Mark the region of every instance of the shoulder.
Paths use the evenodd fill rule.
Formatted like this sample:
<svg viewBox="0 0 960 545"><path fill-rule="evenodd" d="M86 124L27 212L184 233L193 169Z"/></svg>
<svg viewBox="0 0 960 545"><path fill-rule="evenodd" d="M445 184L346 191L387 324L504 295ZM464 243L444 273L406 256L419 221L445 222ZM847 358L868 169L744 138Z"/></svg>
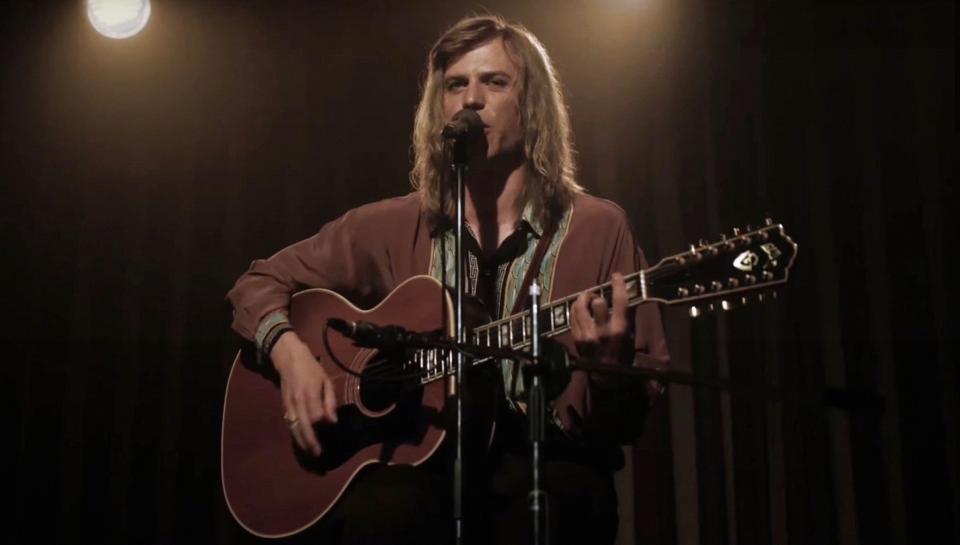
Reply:
<svg viewBox="0 0 960 545"><path fill-rule="evenodd" d="M420 214L420 201L417 193L412 192L405 195L381 200L359 206L347 212L343 217L361 221L378 220L394 220L401 221L408 218L417 218Z"/></svg>
<svg viewBox="0 0 960 545"><path fill-rule="evenodd" d="M625 229L629 230L630 222L624 209L612 201L584 193L578 193L574 199L572 221L579 224L586 223L593 228L604 227L615 229Z"/></svg>
<svg viewBox="0 0 960 545"><path fill-rule="evenodd" d="M420 223L420 201L416 192L405 195L381 200L361 205L348 211L332 223L337 224L357 234L376 234L383 235L392 229L400 229L404 226L414 227Z"/></svg>
<svg viewBox="0 0 960 545"><path fill-rule="evenodd" d="M328 229L337 236L344 237L344 242L359 248L365 248L373 252L381 251L390 248L412 247L421 236L424 230L419 196L414 192L403 196L390 198L361 205L348 211L339 218L328 224L321 230Z"/></svg>

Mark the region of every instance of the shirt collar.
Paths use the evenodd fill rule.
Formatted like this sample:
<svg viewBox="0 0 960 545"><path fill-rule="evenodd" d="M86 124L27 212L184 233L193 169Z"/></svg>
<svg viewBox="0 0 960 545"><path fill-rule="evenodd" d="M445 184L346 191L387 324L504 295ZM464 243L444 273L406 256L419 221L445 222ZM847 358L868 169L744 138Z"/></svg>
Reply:
<svg viewBox="0 0 960 545"><path fill-rule="evenodd" d="M535 216L532 203L527 203L523 210L516 229L525 229L530 231L536 238L540 238L543 234L543 227L541 223ZM433 225L430 231L432 239L444 232L455 229L455 224L447 218Z"/></svg>
<svg viewBox="0 0 960 545"><path fill-rule="evenodd" d="M536 238L540 238L543 233L543 228L539 220L535 216L533 212L533 205L529 201L525 206L523 210L518 228L525 227L529 229L533 233Z"/></svg>

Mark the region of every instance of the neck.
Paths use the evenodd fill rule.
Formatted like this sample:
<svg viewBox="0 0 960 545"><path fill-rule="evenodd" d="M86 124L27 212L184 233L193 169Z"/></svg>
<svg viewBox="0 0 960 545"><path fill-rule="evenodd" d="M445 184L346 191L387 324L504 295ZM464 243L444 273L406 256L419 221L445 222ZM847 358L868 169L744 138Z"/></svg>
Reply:
<svg viewBox="0 0 960 545"><path fill-rule="evenodd" d="M521 217L523 205L520 201L529 173L526 162L520 157L507 157L471 163L466 186L465 216L467 221L479 238L478 242L484 253L492 253L514 230Z"/></svg>

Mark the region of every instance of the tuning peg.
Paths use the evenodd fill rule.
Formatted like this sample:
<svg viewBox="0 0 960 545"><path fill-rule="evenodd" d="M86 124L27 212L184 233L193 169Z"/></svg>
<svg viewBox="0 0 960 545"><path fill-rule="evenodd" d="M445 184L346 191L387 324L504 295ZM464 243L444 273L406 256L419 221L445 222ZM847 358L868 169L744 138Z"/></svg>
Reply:
<svg viewBox="0 0 960 545"><path fill-rule="evenodd" d="M745 227L745 229L748 233L749 232L753 230L753 227L749 224L748 223Z"/></svg>
<svg viewBox="0 0 960 545"><path fill-rule="evenodd" d="M689 314L691 318L698 318L701 314L701 313L700 309L696 306L691 306L689 310Z"/></svg>
<svg viewBox="0 0 960 545"><path fill-rule="evenodd" d="M773 225L773 221L772 218L768 217L766 218L765 219L765 225L767 226L771 226Z"/></svg>
<svg viewBox="0 0 960 545"><path fill-rule="evenodd" d="M740 232L740 228L734 227L733 230L733 235L735 236L739 236L741 231Z"/></svg>
<svg viewBox="0 0 960 545"><path fill-rule="evenodd" d="M710 312L714 312L716 309L713 303L711 303L708 305L708 309Z"/></svg>
<svg viewBox="0 0 960 545"><path fill-rule="evenodd" d="M732 306L730 302L727 300L722 300L720 303L722 310L727 311L731 310Z"/></svg>
<svg viewBox="0 0 960 545"><path fill-rule="evenodd" d="M747 306L749 303L749 299L747 296L743 296L741 299L741 303L743 306Z"/></svg>
<svg viewBox="0 0 960 545"><path fill-rule="evenodd" d="M726 241L727 237L728 236L724 233L721 233L720 236L720 240L723 241L721 242Z"/></svg>
<svg viewBox="0 0 960 545"><path fill-rule="evenodd" d="M707 245L707 243L704 238L700 238L698 241L698 245L699 247L703 247Z"/></svg>

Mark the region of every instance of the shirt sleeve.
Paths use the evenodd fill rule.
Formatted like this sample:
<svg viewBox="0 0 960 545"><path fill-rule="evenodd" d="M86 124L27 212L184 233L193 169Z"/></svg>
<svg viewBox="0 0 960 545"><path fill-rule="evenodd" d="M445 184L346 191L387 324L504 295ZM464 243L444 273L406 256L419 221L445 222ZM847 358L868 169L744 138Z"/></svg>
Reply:
<svg viewBox="0 0 960 545"><path fill-rule="evenodd" d="M592 428L602 436L615 439L622 444L628 444L641 435L648 410L661 396L666 389L657 381L628 376L595 373L590 375L591 402L587 404ZM632 309L634 354L631 361L633 366L654 369L667 369L670 357L664 333L659 305L655 302L640 303ZM609 255L608 269L603 273L606 279L614 272L629 274L648 267L644 254L637 244L625 214L620 210L616 224L612 251Z"/></svg>
<svg viewBox="0 0 960 545"><path fill-rule="evenodd" d="M386 269L390 264L382 244L378 244L374 224L363 209L355 209L322 227L316 235L291 245L266 259L255 260L247 271L237 281L227 295L234 308L232 328L249 341L257 341L259 327L265 318L287 310L293 294L306 288L324 288L336 291L356 304L361 305L376 302L378 294L382 294Z"/></svg>

